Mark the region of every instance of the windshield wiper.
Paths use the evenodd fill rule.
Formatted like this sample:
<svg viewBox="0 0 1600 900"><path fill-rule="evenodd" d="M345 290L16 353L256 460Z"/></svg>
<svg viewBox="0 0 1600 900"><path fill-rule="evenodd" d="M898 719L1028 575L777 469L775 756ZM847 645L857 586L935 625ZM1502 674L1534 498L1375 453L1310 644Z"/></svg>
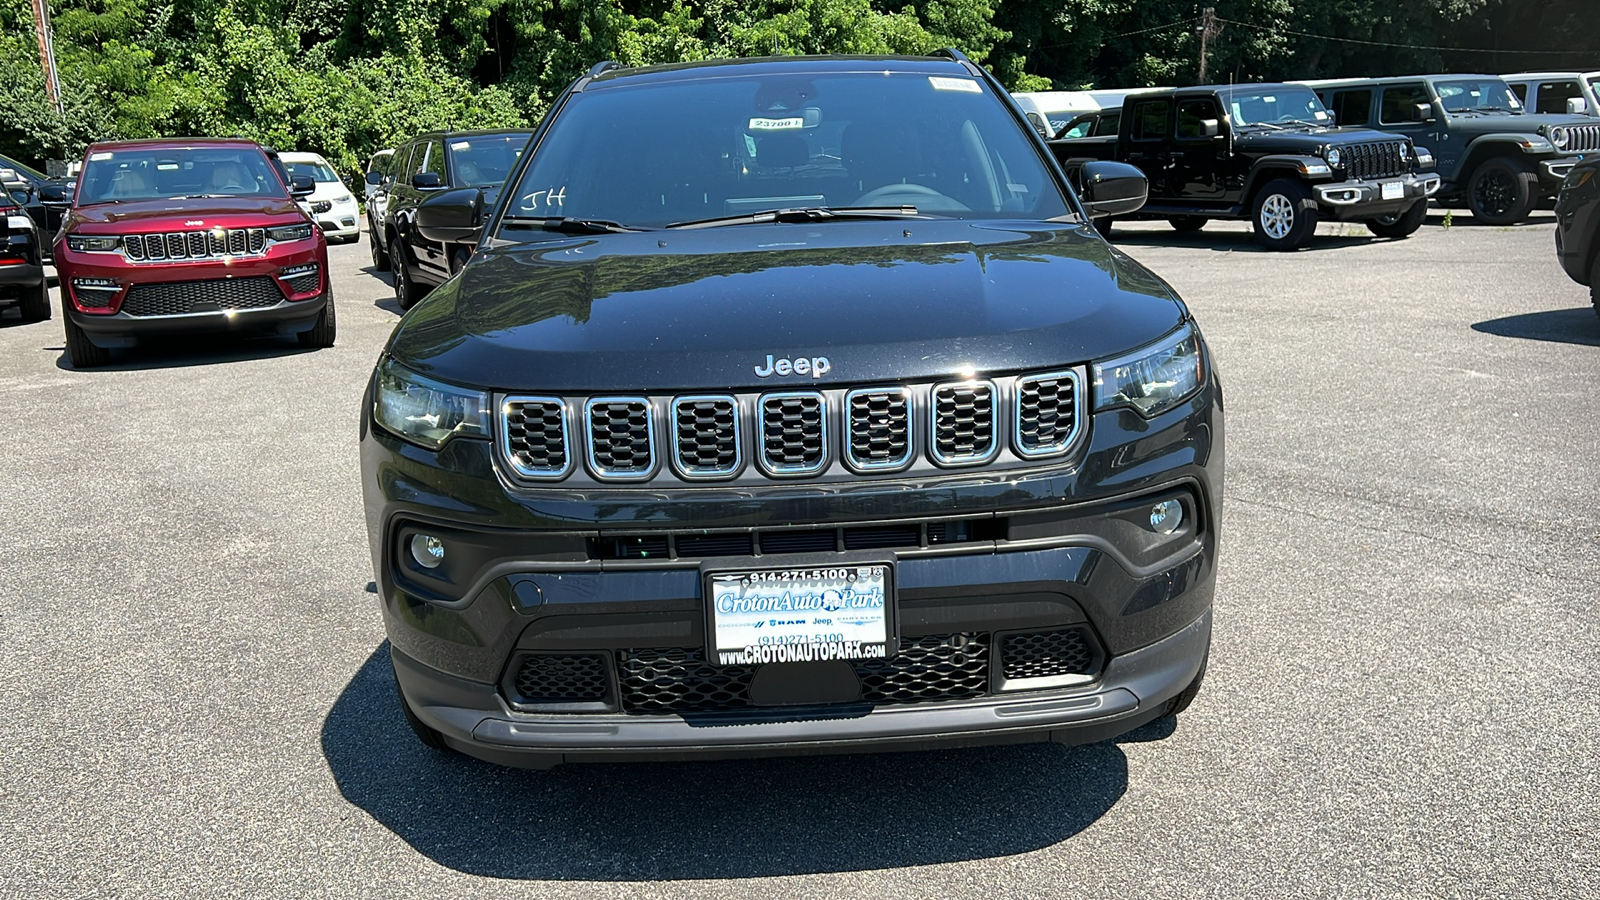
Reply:
<svg viewBox="0 0 1600 900"><path fill-rule="evenodd" d="M628 233L648 230L607 220L558 217L506 216L503 221L508 224L523 225L541 228L542 230L566 234L585 234Z"/></svg>
<svg viewBox="0 0 1600 900"><path fill-rule="evenodd" d="M754 213L672 223L665 227L669 229L688 229L718 227L732 225L776 223L802 223L833 220L859 220L892 219L920 216L916 206L904 205L893 207L844 207L840 208L822 207L790 208L763 211Z"/></svg>
<svg viewBox="0 0 1600 900"><path fill-rule="evenodd" d="M209 194L201 194L181 195L170 198L176 200L207 199L228 199L240 197L242 195L230 194L211 193Z"/></svg>

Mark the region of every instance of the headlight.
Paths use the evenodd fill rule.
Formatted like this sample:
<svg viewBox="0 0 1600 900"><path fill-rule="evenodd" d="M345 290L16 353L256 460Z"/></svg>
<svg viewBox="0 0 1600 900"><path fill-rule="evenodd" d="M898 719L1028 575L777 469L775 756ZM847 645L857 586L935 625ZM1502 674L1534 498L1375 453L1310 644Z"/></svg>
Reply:
<svg viewBox="0 0 1600 900"><path fill-rule="evenodd" d="M1204 381L1204 363L1198 335L1191 324L1185 324L1180 330L1156 343L1118 358L1093 364L1095 384L1095 411L1127 406L1133 408L1146 417L1152 417L1175 406L1195 393Z"/></svg>
<svg viewBox="0 0 1600 900"><path fill-rule="evenodd" d="M312 236L314 226L308 223L296 224L269 228L267 232L270 239L276 242L287 242L307 239Z"/></svg>
<svg viewBox="0 0 1600 900"><path fill-rule="evenodd" d="M1564 127L1558 126L1551 129L1549 133L1550 142L1558 149L1565 150L1570 142L1570 133L1568 129Z"/></svg>
<svg viewBox="0 0 1600 900"><path fill-rule="evenodd" d="M425 378L387 359L378 367L373 414L375 423L407 440L430 449L437 449L453 436L487 437L489 433L488 420L489 394L448 385Z"/></svg>
<svg viewBox="0 0 1600 900"><path fill-rule="evenodd" d="M354 198L351 194L346 194L335 199L335 202L339 204L349 204L354 202Z"/></svg>
<svg viewBox="0 0 1600 900"><path fill-rule="evenodd" d="M1341 151L1335 147L1330 147L1323 156L1331 167L1336 167L1340 166L1342 158Z"/></svg>
<svg viewBox="0 0 1600 900"><path fill-rule="evenodd" d="M116 236L67 235L67 242L70 250L78 252L114 252L119 249L120 238Z"/></svg>

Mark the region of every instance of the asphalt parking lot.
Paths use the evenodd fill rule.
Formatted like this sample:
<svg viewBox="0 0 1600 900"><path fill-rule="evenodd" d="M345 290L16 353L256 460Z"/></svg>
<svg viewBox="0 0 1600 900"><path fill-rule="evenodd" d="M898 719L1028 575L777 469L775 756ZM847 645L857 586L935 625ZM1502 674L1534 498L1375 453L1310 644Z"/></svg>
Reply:
<svg viewBox="0 0 1600 900"><path fill-rule="evenodd" d="M454 896L957 897L1593 896L1600 882L1600 726L1594 713L1600 644L1600 319L1554 261L1550 213L1500 229L1437 215L1410 241L1377 241L1358 226L1327 225L1309 252L1261 253L1239 225L1179 236L1162 224L1118 226L1118 246L1169 280L1188 299L1217 354L1229 421L1223 548L1210 676L1192 710L1112 742L1074 749L1040 745L911 754L513 771L427 750L412 738L393 699L360 502L356 444L360 390L399 312L364 243L331 248L341 335L335 349L305 352L291 342L205 340L116 357L110 368L78 373L63 360L61 323L0 317L0 385L5 453L0 473L0 702L0 894L11 896Z"/></svg>

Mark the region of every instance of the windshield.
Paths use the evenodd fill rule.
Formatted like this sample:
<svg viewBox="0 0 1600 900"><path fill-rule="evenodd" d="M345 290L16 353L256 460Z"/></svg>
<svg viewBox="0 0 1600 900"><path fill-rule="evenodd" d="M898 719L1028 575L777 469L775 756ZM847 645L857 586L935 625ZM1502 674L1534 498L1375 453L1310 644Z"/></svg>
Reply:
<svg viewBox="0 0 1600 900"><path fill-rule="evenodd" d="M288 174L292 177L297 175L310 176L316 183L331 183L338 182L339 178L329 165L323 161L311 161L291 162L284 159L283 163Z"/></svg>
<svg viewBox="0 0 1600 900"><path fill-rule="evenodd" d="M1521 112L1522 105L1506 83L1498 79L1474 79L1436 82L1435 86L1446 113L1469 113L1478 111L1493 112Z"/></svg>
<svg viewBox="0 0 1600 900"><path fill-rule="evenodd" d="M562 217L612 221L634 227L653 227L775 210L824 207L914 207L918 213L967 219L1014 217L1047 219L1071 212L1021 126L977 79L881 72L769 76L761 78L706 78L690 82L594 88L579 94L560 112L505 208L509 217Z"/></svg>
<svg viewBox="0 0 1600 900"><path fill-rule="evenodd" d="M1314 125L1330 125L1330 116L1315 93L1309 89L1276 87L1270 90L1258 91L1236 90L1228 94L1231 122L1235 127L1263 124L1285 124L1297 122Z"/></svg>
<svg viewBox="0 0 1600 900"><path fill-rule="evenodd" d="M497 186L504 182L520 157L530 135L523 133L519 134L478 136L449 140L452 164L455 174L454 183L461 186Z"/></svg>
<svg viewBox="0 0 1600 900"><path fill-rule="evenodd" d="M153 199L168 199L204 196L282 198L287 196L282 182L260 150L246 147L164 148L134 148L95 152L90 155L80 176L77 203L81 205L106 202Z"/></svg>

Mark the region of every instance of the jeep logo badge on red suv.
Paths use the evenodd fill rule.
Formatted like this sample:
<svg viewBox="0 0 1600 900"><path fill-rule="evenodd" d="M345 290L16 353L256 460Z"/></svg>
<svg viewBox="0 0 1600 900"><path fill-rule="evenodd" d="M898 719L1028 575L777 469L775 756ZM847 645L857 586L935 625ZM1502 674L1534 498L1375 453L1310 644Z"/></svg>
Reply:
<svg viewBox="0 0 1600 900"><path fill-rule="evenodd" d="M185 227L200 227L205 225L204 220L193 219L195 220L185 220Z"/></svg>

